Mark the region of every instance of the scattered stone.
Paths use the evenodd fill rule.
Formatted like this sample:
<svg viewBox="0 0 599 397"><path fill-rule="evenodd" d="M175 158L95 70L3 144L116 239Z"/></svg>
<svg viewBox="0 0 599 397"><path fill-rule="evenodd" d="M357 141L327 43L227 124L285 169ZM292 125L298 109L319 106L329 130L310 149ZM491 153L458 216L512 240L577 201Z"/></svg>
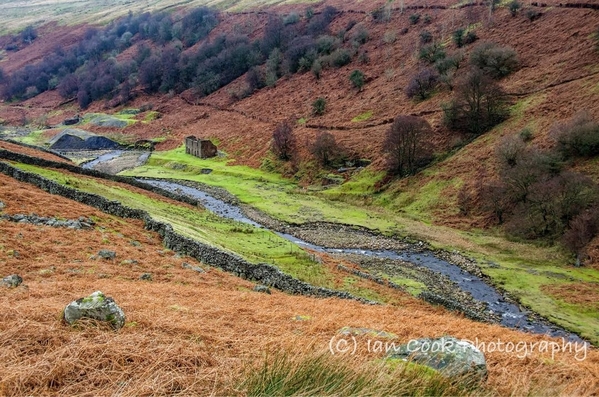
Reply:
<svg viewBox="0 0 599 397"><path fill-rule="evenodd" d="M78 124L80 122L80 118L79 115L77 115L71 118L68 118L63 121L63 125L67 126L72 125Z"/></svg>
<svg viewBox="0 0 599 397"><path fill-rule="evenodd" d="M19 252L16 250L8 250L7 253L8 255L13 257L15 258L19 258L20 256Z"/></svg>
<svg viewBox="0 0 599 397"><path fill-rule="evenodd" d="M207 168L203 168L200 170L200 174L209 174L214 170Z"/></svg>
<svg viewBox="0 0 599 397"><path fill-rule="evenodd" d="M15 288L19 286L23 281L22 277L16 274L15 274L4 277L0 283L3 286L9 288Z"/></svg>
<svg viewBox="0 0 599 397"><path fill-rule="evenodd" d="M1 200L0 202L0 211L4 210L5 206L5 205Z"/></svg>
<svg viewBox="0 0 599 397"><path fill-rule="evenodd" d="M152 274L150 273L144 273L138 278L141 280L148 281L152 281L153 279Z"/></svg>
<svg viewBox="0 0 599 397"><path fill-rule="evenodd" d="M133 240L129 243L133 246L136 247L140 247L141 245L141 243L139 241Z"/></svg>
<svg viewBox="0 0 599 397"><path fill-rule="evenodd" d="M98 276L99 279L105 279L110 278L110 275L103 273L99 273Z"/></svg>
<svg viewBox="0 0 599 397"><path fill-rule="evenodd" d="M195 266L190 265L189 263L183 262L182 264L182 268L192 270L199 273L203 273L205 272L202 268Z"/></svg>
<svg viewBox="0 0 599 397"><path fill-rule="evenodd" d="M397 335L384 331L377 330L366 328L359 328L345 326L338 333L342 335L361 336L368 336L380 338L394 339L397 338Z"/></svg>
<svg viewBox="0 0 599 397"><path fill-rule="evenodd" d="M407 344L400 346L387 357L390 359L400 359L406 361L410 361L427 366L438 371L444 375L453 378L467 378L470 380L481 381L486 379L488 372L485 358L482 352L470 343L450 336L433 339L426 338L411 341Z"/></svg>
<svg viewBox="0 0 599 397"><path fill-rule="evenodd" d="M271 294L271 292L270 288L264 285L258 284L260 285L256 285L253 289L253 291L258 292L269 294Z"/></svg>
<svg viewBox="0 0 599 397"><path fill-rule="evenodd" d="M104 259L108 259L112 260L116 258L116 253L115 251L107 250L100 250L97 255L99 257Z"/></svg>
<svg viewBox="0 0 599 397"><path fill-rule="evenodd" d="M127 259L129 260L124 260L119 264L124 265L137 265L139 262L137 260L131 259Z"/></svg>
<svg viewBox="0 0 599 397"><path fill-rule="evenodd" d="M64 318L67 323L72 325L81 318L87 318L110 323L115 330L122 328L125 323L125 315L121 308L117 305L111 297L106 297L101 291L97 291L87 297L81 298L68 304L64 311Z"/></svg>

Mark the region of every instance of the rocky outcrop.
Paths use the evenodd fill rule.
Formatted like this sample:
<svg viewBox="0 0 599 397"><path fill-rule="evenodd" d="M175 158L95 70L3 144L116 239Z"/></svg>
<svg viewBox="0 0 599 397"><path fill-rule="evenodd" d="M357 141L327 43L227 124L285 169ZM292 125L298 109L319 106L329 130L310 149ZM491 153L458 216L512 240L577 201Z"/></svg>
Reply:
<svg viewBox="0 0 599 397"><path fill-rule="evenodd" d="M104 259L110 260L114 260L116 257L116 252L111 250L110 250L103 249L98 252L97 257Z"/></svg>
<svg viewBox="0 0 599 397"><path fill-rule="evenodd" d="M0 282L0 285L9 288L15 288L22 284L23 280L22 277L16 274L15 274L4 277Z"/></svg>
<svg viewBox="0 0 599 397"><path fill-rule="evenodd" d="M200 273L205 273L205 271L201 268L197 266L190 265L189 263L185 262L182 263L182 268L187 269Z"/></svg>
<svg viewBox="0 0 599 397"><path fill-rule="evenodd" d="M82 318L92 319L109 323L116 331L125 325L125 315L122 310L111 297L107 297L100 291L96 291L87 297L76 300L67 305L64 311L64 319L67 323L72 325L78 320Z"/></svg>
<svg viewBox="0 0 599 397"><path fill-rule="evenodd" d="M0 219L2 219L13 222L31 224L40 226L63 227L74 229L92 229L95 223L91 218L81 217L75 220L60 220L56 218L42 217L35 214L28 215L18 214L13 215L6 215L0 216Z"/></svg>
<svg viewBox="0 0 599 397"><path fill-rule="evenodd" d="M262 293L271 294L271 292L269 288L267 286L259 284L260 285L256 285L253 289L253 291Z"/></svg>
<svg viewBox="0 0 599 397"><path fill-rule="evenodd" d="M427 366L435 370L448 377L464 380L480 382L486 379L488 372L485 358L482 352L470 343L450 336L434 339L423 339L413 340L406 344L399 347L387 357L390 359L399 359Z"/></svg>

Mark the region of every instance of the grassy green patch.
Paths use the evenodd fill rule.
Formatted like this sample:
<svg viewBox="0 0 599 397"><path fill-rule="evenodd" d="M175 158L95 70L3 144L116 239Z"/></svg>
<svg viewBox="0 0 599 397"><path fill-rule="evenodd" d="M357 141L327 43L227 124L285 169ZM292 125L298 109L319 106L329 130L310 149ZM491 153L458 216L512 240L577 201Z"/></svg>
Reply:
<svg viewBox="0 0 599 397"><path fill-rule="evenodd" d="M239 198L241 202L251 205L278 219L295 223L326 221L362 226L391 235L395 234L428 241L436 248L460 251L479 260L483 271L502 287L519 298L521 302L565 327L595 341L599 341L595 329L599 329L598 316L583 307L568 307L541 290L540 285L561 283L566 281L550 274L564 274L577 280L596 281L599 274L596 270L568 267L568 257L558 248L539 247L532 244L507 240L500 231L488 230L462 231L435 225L435 212L457 211L454 204L447 201L447 189L458 189L463 181L438 177L453 166L455 158L445 160L424 171L420 180L409 179L382 193L372 194L375 185L385 175L367 168L355 174L348 182L334 188L319 192L300 188L291 181L269 172L241 166L228 166L228 160L222 158L203 160L185 154L183 147L167 152L155 152L146 166L125 173L129 175L195 180L224 188ZM418 283L394 280L415 295L423 286ZM208 175L198 174L201 168L210 168L214 171ZM499 263L500 268L487 266L488 261Z"/></svg>
<svg viewBox="0 0 599 397"><path fill-rule="evenodd" d="M12 138L13 140L27 144L39 146L43 146L47 141L43 135L46 130L35 130L24 136Z"/></svg>
<svg viewBox="0 0 599 397"><path fill-rule="evenodd" d="M267 263L275 265L284 272L309 283L329 288L341 289L365 298L385 302L386 298L357 284L345 283L339 288L332 274L309 254L296 245L270 231L223 218L205 210L184 205L174 204L161 199L151 198L142 193L138 193L101 180L80 176L66 175L58 171L22 164L15 164L21 169L38 174L62 184L85 192L97 194L112 200L118 201L128 207L147 211L154 219L171 224L175 231L183 235L237 254L253 263Z"/></svg>
<svg viewBox="0 0 599 397"><path fill-rule="evenodd" d="M142 122L147 123L158 119L162 115L157 111L148 111L145 115Z"/></svg>
<svg viewBox="0 0 599 397"><path fill-rule="evenodd" d="M373 111L371 110L368 111L363 113L355 117L350 121L354 122L361 122L369 120L373 115Z"/></svg>

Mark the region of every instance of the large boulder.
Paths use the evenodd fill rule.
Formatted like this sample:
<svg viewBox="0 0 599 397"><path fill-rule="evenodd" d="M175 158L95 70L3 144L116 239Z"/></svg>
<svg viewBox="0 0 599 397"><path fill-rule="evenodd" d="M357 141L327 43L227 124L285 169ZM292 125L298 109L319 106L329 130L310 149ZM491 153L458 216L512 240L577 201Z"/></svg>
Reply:
<svg viewBox="0 0 599 397"><path fill-rule="evenodd" d="M450 336L434 339L424 339L412 340L407 344L400 346L387 357L390 359L399 359L427 366L450 378L463 378L472 381L481 381L486 379L488 372L485 358L482 352L471 343Z"/></svg>
<svg viewBox="0 0 599 397"><path fill-rule="evenodd" d="M93 319L104 322L108 322L116 331L125 325L125 315L121 308L117 305L111 297L106 297L101 291L97 291L87 297L81 298L68 304L64 311L64 318L67 323L73 324L78 320L82 318Z"/></svg>
<svg viewBox="0 0 599 397"><path fill-rule="evenodd" d="M22 277L16 274L15 274L4 277L0 282L0 286L1 285L8 288L15 288L19 286L23 281Z"/></svg>

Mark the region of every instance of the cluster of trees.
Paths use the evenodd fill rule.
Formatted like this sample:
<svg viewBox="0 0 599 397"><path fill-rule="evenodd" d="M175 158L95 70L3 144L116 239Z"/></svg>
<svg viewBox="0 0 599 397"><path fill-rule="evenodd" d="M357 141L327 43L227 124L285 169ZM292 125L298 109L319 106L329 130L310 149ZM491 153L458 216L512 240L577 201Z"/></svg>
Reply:
<svg viewBox="0 0 599 397"><path fill-rule="evenodd" d="M477 136L487 131L507 118L508 114L508 108L505 94L496 81L508 75L517 69L519 62L515 51L508 47L502 47L490 42L486 42L475 46L472 50L464 72L457 76L457 72L466 62L462 52L458 51L448 56L442 46L436 43L428 44L420 48L419 59L432 66L423 68L409 81L406 91L408 97L423 100L429 98L442 83L454 93L452 100L443 106L446 125L451 129ZM462 39L464 30L458 30L454 36L458 47L465 44Z"/></svg>
<svg viewBox="0 0 599 397"><path fill-rule="evenodd" d="M453 99L443 106L446 125L451 129L477 136L487 131L508 117L508 109L504 93L496 81L508 75L517 69L519 65L517 54L512 48L500 46L491 42L480 43L473 48L467 60L461 47L475 42L478 38L475 32L459 29L453 33L453 40L457 49L449 55L443 45L436 41L430 31L424 29L420 35L419 59L425 64L409 82L405 90L407 97L425 101L442 85L454 93ZM466 70L458 74L461 69Z"/></svg>
<svg viewBox="0 0 599 397"><path fill-rule="evenodd" d="M135 17L131 14L111 24L104 29L88 29L79 44L67 49L58 47L39 63L27 66L13 73L3 86L2 97L6 99L25 99L36 95L47 90L58 88L62 96L69 97L76 95L81 106L85 107L92 101L109 95L114 96L120 93L116 88L123 85L122 90L126 93L135 81L135 74L141 66L139 59L135 62L116 63L114 57L132 45L134 41L149 40L157 45L170 45L174 48L183 48L191 46L204 37L218 24L217 14L207 8L197 8L175 21L175 15L160 13L155 14L145 13Z"/></svg>
<svg viewBox="0 0 599 397"><path fill-rule="evenodd" d="M234 34L223 35L203 44L193 51L187 49L207 36L218 23L218 14L207 8L194 9L185 15L162 13L135 15L131 14L101 30L89 29L79 44L66 50L58 48L39 63L25 67L4 80L2 95L4 99L26 99L45 91L57 88L64 98L76 97L80 106L85 109L92 101L100 99L117 100L118 104L130 101L132 89L138 86L148 93L165 92L179 92L193 87L198 95L208 95L246 73L247 90L241 95L247 95L265 86L273 86L282 75L312 71L318 79L323 68L344 66L350 62L360 46L368 40L368 32L354 21L334 36L330 34L329 26L338 11L330 5L317 14L308 9L303 19L296 13L283 17L270 15L262 39L252 40L247 36ZM139 43L134 60L117 62L114 57L135 43ZM353 83L359 88L363 83L356 74Z"/></svg>
<svg viewBox="0 0 599 397"><path fill-rule="evenodd" d="M569 160L582 157L593 157L599 155L599 125L586 113L581 113L566 122L556 124L550 132L557 145L551 150L540 150L524 142L529 134L521 134L506 138L497 146L496 153L500 166L498 179L480 185L477 189L478 201L465 189L459 194L460 209L467 214L473 210L492 215L496 222L504 227L507 232L515 236L527 239L542 239L552 242L561 241L582 260L584 253L584 248L599 231L599 188L588 176L565 169ZM472 208L474 201L479 203L478 208Z"/></svg>

